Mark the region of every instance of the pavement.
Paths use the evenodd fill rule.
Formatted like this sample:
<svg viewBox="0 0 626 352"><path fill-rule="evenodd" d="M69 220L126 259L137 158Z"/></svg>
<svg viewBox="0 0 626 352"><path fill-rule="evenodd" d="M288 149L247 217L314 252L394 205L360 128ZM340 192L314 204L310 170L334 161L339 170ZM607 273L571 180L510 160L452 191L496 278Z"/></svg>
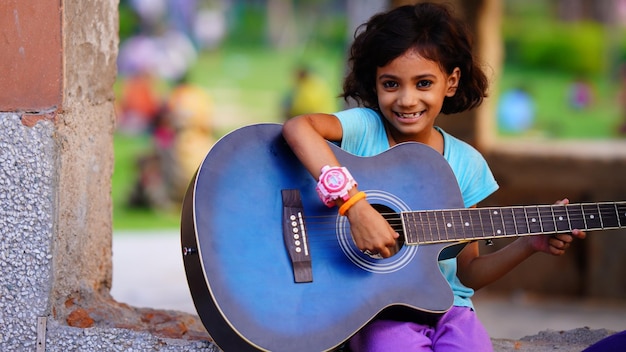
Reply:
<svg viewBox="0 0 626 352"><path fill-rule="evenodd" d="M179 233L175 230L168 231L134 232L115 232L113 238L113 280L111 294L119 302L127 303L131 306L171 310L197 314L188 288L181 254ZM626 300L620 301L543 297L521 292L505 296L481 291L475 297L474 301L479 317L492 337L506 339L516 339L537 334L542 331L564 331L584 327L617 331L626 330Z"/></svg>

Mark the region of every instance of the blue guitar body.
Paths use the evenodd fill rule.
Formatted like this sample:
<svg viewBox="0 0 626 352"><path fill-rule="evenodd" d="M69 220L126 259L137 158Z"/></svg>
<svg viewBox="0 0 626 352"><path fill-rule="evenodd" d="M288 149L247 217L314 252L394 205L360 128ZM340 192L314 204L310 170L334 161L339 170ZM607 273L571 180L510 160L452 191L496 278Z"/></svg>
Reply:
<svg viewBox="0 0 626 352"><path fill-rule="evenodd" d="M353 245L347 220L337 215L337 209L324 206L315 192L316 182L300 163L281 136L281 124L258 124L239 129L220 139L206 156L188 190L183 206L181 232L184 264L191 293L198 313L211 337L224 351L315 351L330 350L340 345L367 323L378 316L390 314L408 319L419 319L422 315L443 313L452 306L453 295L438 266L440 255L451 245L441 244L413 246L405 245L392 258L378 259L361 252ZM402 211L463 208L462 198L452 171L442 156L427 146L416 143L404 143L374 157L364 158L349 154L331 144L341 164L346 166L358 182L359 188L367 193L369 202L395 214ZM307 241L305 245L311 281L296 283L294 262L284 236L286 226L284 190L297 194L301 201Z"/></svg>

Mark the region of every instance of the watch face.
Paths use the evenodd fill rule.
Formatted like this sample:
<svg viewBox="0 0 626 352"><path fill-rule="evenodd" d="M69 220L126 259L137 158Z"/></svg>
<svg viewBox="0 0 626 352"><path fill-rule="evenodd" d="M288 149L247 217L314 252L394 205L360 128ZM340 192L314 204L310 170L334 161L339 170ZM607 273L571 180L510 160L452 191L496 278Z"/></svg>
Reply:
<svg viewBox="0 0 626 352"><path fill-rule="evenodd" d="M324 179L324 184L326 188L330 191L337 191L342 189L345 185L347 181L347 177L346 176L341 169L334 169L329 171L326 175Z"/></svg>

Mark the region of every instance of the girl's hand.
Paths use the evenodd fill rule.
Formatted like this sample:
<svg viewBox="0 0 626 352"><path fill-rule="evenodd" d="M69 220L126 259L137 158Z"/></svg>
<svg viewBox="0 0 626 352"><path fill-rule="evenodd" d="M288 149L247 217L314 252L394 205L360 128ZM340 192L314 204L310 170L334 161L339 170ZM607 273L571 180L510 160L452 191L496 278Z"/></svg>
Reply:
<svg viewBox="0 0 626 352"><path fill-rule="evenodd" d="M565 252L570 246L574 238L584 239L587 234L583 231L578 229L574 229L571 234L558 234L550 236L541 235L539 236L532 236L530 240L530 245L533 250L559 256L564 254ZM554 203L558 205L566 205L570 202L567 198Z"/></svg>
<svg viewBox="0 0 626 352"><path fill-rule="evenodd" d="M395 248L396 240L400 235L393 230L389 224L378 211L373 208L366 200L362 200L355 203L346 213L350 223L352 236L355 243L358 248L363 251L367 250L373 254L378 254L385 258L389 257L394 254L393 248Z"/></svg>

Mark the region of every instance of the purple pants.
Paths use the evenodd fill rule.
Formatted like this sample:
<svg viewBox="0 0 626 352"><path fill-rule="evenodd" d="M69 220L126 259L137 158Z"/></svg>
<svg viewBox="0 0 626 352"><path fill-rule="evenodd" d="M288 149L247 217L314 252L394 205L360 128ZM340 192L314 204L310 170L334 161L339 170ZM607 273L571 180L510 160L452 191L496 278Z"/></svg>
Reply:
<svg viewBox="0 0 626 352"><path fill-rule="evenodd" d="M434 327L417 323L388 320L374 320L367 325L351 338L349 342L350 349L354 352L427 351L445 352L458 351L471 351L492 352L493 348L489 335L478 319L474 311L467 307L458 307L454 306L440 318Z"/></svg>
<svg viewBox="0 0 626 352"><path fill-rule="evenodd" d="M592 345L582 352L620 352L626 350L626 331L623 331L607 337Z"/></svg>

